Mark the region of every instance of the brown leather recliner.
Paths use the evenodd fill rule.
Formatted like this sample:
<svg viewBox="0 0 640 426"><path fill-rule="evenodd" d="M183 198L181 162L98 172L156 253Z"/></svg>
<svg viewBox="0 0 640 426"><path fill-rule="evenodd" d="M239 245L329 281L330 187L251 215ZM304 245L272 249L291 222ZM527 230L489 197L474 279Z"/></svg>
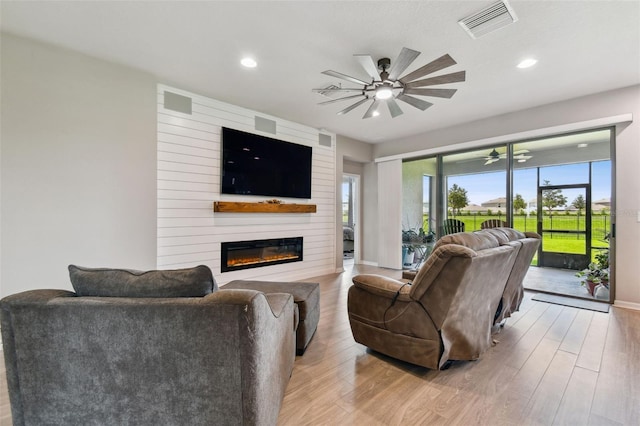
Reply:
<svg viewBox="0 0 640 426"><path fill-rule="evenodd" d="M434 369L441 368L448 360L475 360L491 345L491 330L496 313L522 244L510 244L505 236L497 237L490 232L482 231L473 233L459 233L446 236L439 240L430 256L417 273L411 285L379 275L358 275L353 278L354 285L348 291L348 313L353 336L356 341L384 354L415 364Z"/></svg>

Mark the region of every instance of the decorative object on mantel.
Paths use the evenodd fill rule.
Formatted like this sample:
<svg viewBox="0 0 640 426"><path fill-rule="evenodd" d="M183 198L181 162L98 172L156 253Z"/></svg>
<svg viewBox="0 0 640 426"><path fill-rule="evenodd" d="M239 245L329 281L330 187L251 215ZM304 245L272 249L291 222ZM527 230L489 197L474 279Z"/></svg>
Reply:
<svg viewBox="0 0 640 426"><path fill-rule="evenodd" d="M291 204L263 202L239 202L217 201L213 203L213 211L219 213L316 213L318 207L314 204Z"/></svg>
<svg viewBox="0 0 640 426"><path fill-rule="evenodd" d="M284 203L280 200L276 199L270 199L265 201L262 203L275 204L282 204Z"/></svg>

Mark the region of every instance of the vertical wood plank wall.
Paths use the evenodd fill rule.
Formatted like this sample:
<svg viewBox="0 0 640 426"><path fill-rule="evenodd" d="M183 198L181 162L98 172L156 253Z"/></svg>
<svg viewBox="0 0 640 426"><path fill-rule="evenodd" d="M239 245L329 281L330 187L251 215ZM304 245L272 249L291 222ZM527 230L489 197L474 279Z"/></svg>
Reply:
<svg viewBox="0 0 640 426"><path fill-rule="evenodd" d="M335 135L331 135L332 141L331 148L319 145L319 130L163 85L158 85L157 209L158 213L157 246L157 266L161 269L172 269L205 264L212 270L218 283L222 284L237 279L290 280L316 276L335 272L335 202ZM317 204L317 213L300 214L284 213L214 213L212 207L213 201L263 201L272 197L236 196L220 194L221 127L227 127L313 147L312 162L312 200L281 199L285 202ZM304 237L304 260L300 262L222 273L220 269L220 242L237 241L298 236ZM192 98L192 113L188 114L164 109L164 91ZM276 134L255 131L255 116L276 121Z"/></svg>

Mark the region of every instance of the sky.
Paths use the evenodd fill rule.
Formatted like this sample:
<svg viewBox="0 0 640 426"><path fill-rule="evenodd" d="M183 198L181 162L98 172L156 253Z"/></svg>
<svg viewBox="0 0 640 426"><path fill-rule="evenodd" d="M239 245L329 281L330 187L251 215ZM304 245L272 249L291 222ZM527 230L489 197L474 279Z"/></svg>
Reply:
<svg viewBox="0 0 640 426"><path fill-rule="evenodd" d="M501 197L505 197L505 190L506 171L468 175L450 176L447 181L449 189L455 184L467 190L467 195L471 204L480 205L484 202ZM551 185L580 184L589 182L588 169L588 163L578 163L574 164L544 167L540 167L540 177L541 183L545 180L549 181ZM592 162L592 201L611 197L611 161ZM536 177L538 168L514 170L514 194L520 194L527 203L537 197ZM571 204L578 192L574 190L564 190L563 194L568 198L567 203Z"/></svg>

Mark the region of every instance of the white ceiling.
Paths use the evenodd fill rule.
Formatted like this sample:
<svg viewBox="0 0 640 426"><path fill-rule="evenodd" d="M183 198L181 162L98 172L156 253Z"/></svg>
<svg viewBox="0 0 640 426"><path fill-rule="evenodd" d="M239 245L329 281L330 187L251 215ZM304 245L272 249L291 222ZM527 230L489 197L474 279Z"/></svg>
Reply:
<svg viewBox="0 0 640 426"><path fill-rule="evenodd" d="M489 1L281 1L161 1L85 1L1 1L1 30L65 47L155 74L160 82L254 110L368 142L382 142L503 113L640 83L640 1L510 1L519 21L474 41L463 31L456 21L493 3ZM341 82L320 72L329 69L367 80L367 75L351 55L358 53L394 59L403 46L423 52L407 70L408 72L448 52L459 64L439 73L467 70L467 81L438 87L459 88L453 99L428 98L435 104L424 112L399 102L404 114L394 119L385 111L378 117L362 120L367 104L341 117L335 114L350 102L319 106L318 102L329 99L310 90ZM245 69L238 63L244 55L253 55L259 63L257 69ZM529 55L540 61L534 67L521 71L516 64Z"/></svg>

